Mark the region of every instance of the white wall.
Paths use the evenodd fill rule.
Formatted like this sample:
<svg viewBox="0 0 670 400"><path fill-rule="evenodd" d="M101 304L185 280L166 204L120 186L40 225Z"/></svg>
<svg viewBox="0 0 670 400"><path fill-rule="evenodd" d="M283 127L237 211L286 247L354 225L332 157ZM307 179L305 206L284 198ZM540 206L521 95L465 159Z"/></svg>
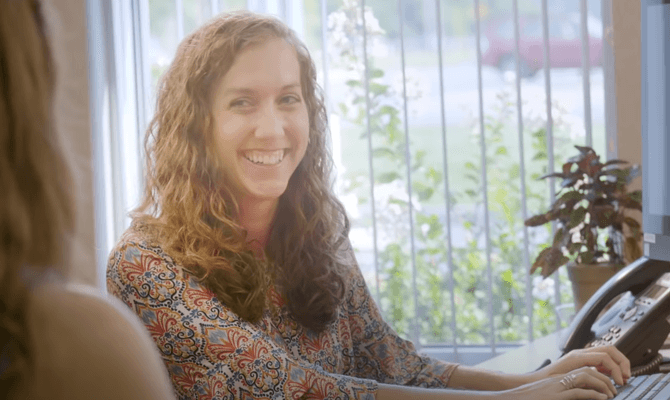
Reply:
<svg viewBox="0 0 670 400"><path fill-rule="evenodd" d="M640 49L641 45L640 26L640 0L612 0L613 8L613 31L616 91L617 126L616 139L617 137L618 158L637 164L641 164L641 94ZM641 189L641 179L637 179L632 189Z"/></svg>
<svg viewBox="0 0 670 400"><path fill-rule="evenodd" d="M91 149L87 43L86 6L85 0L48 0L56 14L51 16L55 25L55 30L53 34L54 49L58 70L58 83L56 95L56 113L59 131L62 137L61 142L69 154L70 165L73 170L76 184L72 189L76 196L76 236L67 273L72 279L92 284L97 283L97 275L95 259L95 233L94 226L93 177L91 163Z"/></svg>
<svg viewBox="0 0 670 400"><path fill-rule="evenodd" d="M617 158L627 161L632 164L642 164L641 121L641 36L640 28L641 8L640 0L605 0L612 1L612 10L615 84L616 96L616 122ZM629 190L643 189L641 176L633 182ZM630 211L626 213L642 224L642 213L637 211ZM639 244L642 246L642 237Z"/></svg>

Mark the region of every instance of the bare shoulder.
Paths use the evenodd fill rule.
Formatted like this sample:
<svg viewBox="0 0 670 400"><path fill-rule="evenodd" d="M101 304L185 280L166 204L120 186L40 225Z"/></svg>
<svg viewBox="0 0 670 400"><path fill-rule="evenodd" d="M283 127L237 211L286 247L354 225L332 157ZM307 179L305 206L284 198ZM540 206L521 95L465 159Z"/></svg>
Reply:
<svg viewBox="0 0 670 400"><path fill-rule="evenodd" d="M36 347L37 369L37 380L45 389L57 387L60 397L71 399L170 399L174 397L166 369L150 336L136 316L119 301L93 288L82 285L72 284L65 285L48 284L33 291L30 319Z"/></svg>

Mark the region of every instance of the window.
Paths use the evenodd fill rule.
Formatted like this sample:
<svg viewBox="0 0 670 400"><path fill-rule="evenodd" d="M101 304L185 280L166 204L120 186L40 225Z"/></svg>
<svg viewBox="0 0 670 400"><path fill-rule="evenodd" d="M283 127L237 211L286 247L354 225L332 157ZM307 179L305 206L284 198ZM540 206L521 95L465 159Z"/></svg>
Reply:
<svg viewBox="0 0 670 400"><path fill-rule="evenodd" d="M365 0L229 0L126 0L108 5L105 29L106 44L114 51L108 64L110 121L108 170L107 211L109 224L107 243L110 248L128 223L126 212L137 204L141 182L141 140L151 114L156 80L168 65L180 39L216 13L241 8L277 15L294 29L307 44L319 69L319 80L327 95L333 155L338 169L338 193L352 220L351 236L362 271L387 320L402 335L414 341L423 350L446 359L472 363L527 340L548 334L567 322L561 312L573 299L564 271L545 281L528 275L530 263L550 237L550 228L525 230L523 219L547 208L556 189L535 178L560 166L574 151L573 144L593 146L599 154L604 154L605 134L602 20L599 1L572 1L559 3L536 0L457 2L446 0ZM560 35L569 35L571 44L555 40L551 24L546 39L543 32L547 20L560 20ZM584 63L580 12L587 12L588 58ZM520 28L518 55L520 75L517 79L515 24ZM122 163L120 154L135 155Z"/></svg>

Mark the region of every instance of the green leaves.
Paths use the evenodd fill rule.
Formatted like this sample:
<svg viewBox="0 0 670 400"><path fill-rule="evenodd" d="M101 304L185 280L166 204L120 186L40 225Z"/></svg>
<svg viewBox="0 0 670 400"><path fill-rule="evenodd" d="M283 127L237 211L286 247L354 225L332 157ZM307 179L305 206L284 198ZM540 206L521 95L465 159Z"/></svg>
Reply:
<svg viewBox="0 0 670 400"><path fill-rule="evenodd" d="M351 79L353 80L348 80L344 83L351 88L352 88L362 87L362 82L359 80L355 80Z"/></svg>
<svg viewBox="0 0 670 400"><path fill-rule="evenodd" d="M370 73L370 78L382 78L384 75L384 71L380 69L375 68L374 67Z"/></svg>
<svg viewBox="0 0 670 400"><path fill-rule="evenodd" d="M602 228L606 228L613 225L617 216L616 210L614 206L609 204L605 204L607 205L593 206L593 212L594 222L597 227Z"/></svg>
<svg viewBox="0 0 670 400"><path fill-rule="evenodd" d="M640 190L635 191L624 195L619 199L621 205L625 208L637 210L642 212L642 194Z"/></svg>
<svg viewBox="0 0 670 400"><path fill-rule="evenodd" d="M570 231L566 232L563 228L556 231L552 246L540 253L531 270L542 268L543 274L563 264L563 258L559 257L563 247L581 263L597 262L600 256L607 254L611 256L611 262L622 263L623 254L616 253L625 246L632 246L633 242L628 242L623 230L624 224L629 227L633 237L640 237L640 226L638 221L624 214L627 209L642 210L641 191L627 192L626 186L631 180L631 176L639 174L639 168L635 166L621 169L620 165L627 163L621 160L611 160L603 164L598 156L592 148L583 146L575 146L580 154L570 158L562 165L562 171L543 175L539 179L554 178L561 178L562 194L556 199L549 212L528 218L524 223L528 226L538 226L555 220ZM602 244L605 239L599 239L608 232L607 253L603 251ZM638 254L636 249L631 247L628 252Z"/></svg>
<svg viewBox="0 0 670 400"><path fill-rule="evenodd" d="M378 96L384 94L388 91L389 87L388 85L381 84L374 82L370 82L368 88L370 92L373 96Z"/></svg>
<svg viewBox="0 0 670 400"><path fill-rule="evenodd" d="M396 154L391 148L385 147L378 147L373 150L373 157L377 158L380 157L393 158L397 155Z"/></svg>
<svg viewBox="0 0 670 400"><path fill-rule="evenodd" d="M541 269L541 275L546 278L553 274L559 267L567 263L569 259L563 255L559 249L554 247L547 247L541 251L531 267L530 274L534 273L537 269Z"/></svg>
<svg viewBox="0 0 670 400"><path fill-rule="evenodd" d="M401 179L401 175L395 172L386 172L378 175L376 181L379 183L389 183L397 179Z"/></svg>
<svg viewBox="0 0 670 400"><path fill-rule="evenodd" d="M434 194L435 190L433 187L420 181L416 181L418 182L413 182L413 191L417 194L420 201L425 201L429 199Z"/></svg>
<svg viewBox="0 0 670 400"><path fill-rule="evenodd" d="M588 211L584 208L579 208L569 213L569 221L567 227L572 228L576 227L579 225L583 222L585 222L585 217Z"/></svg>
<svg viewBox="0 0 670 400"><path fill-rule="evenodd" d="M553 247L561 248L564 244L564 238L568 237L564 234L568 231L565 227L561 226L556 231L553 241Z"/></svg>
<svg viewBox="0 0 670 400"><path fill-rule="evenodd" d="M584 199L584 195L578 191L574 190L570 190L562 193L557 199L552 208L554 210L566 209L569 213L573 209L575 205Z"/></svg>
<svg viewBox="0 0 670 400"><path fill-rule="evenodd" d="M525 222L525 226L531 227L543 225L550 221L549 216L548 214L541 214L528 218Z"/></svg>

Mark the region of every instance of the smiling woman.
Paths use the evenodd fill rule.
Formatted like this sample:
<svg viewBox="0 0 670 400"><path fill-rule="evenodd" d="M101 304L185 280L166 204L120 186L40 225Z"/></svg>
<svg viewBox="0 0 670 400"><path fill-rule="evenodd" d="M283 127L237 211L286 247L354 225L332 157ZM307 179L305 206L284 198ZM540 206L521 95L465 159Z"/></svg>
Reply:
<svg viewBox="0 0 670 400"><path fill-rule="evenodd" d="M319 331L334 317L335 306L343 296L342 263L338 250L347 237L345 211L329 189L331 161L326 148L324 105L316 84L316 73L307 49L283 23L242 12L214 19L183 40L172 64L160 82L156 113L146 134L147 182L143 204L136 211L135 225L155 232L162 247L183 266L207 284L225 304L241 317L255 322L261 317L271 273L270 263L282 266L281 283L285 295L293 300L290 306L301 322ZM283 150L283 160L277 165L260 165L246 158L264 162L268 151Z"/></svg>
<svg viewBox="0 0 670 400"><path fill-rule="evenodd" d="M220 15L187 37L180 45L176 57L160 83L156 113L146 135L147 180L143 203L135 212L133 223L113 250L107 268L108 290L135 311L150 331L181 399L231 399L236 398L393 399L404 398L477 399L491 398L489 393L443 390L449 386L468 389L501 391L492 395L499 399L569 398L605 398L615 390L608 377L584 365L601 366L621 385L629 371L626 358L613 347L578 352L534 374L514 376L481 371L419 355L411 342L404 340L384 321L366 285L348 240L349 222L343 208L333 195L324 106L310 54L290 29L274 18L244 12Z"/></svg>

